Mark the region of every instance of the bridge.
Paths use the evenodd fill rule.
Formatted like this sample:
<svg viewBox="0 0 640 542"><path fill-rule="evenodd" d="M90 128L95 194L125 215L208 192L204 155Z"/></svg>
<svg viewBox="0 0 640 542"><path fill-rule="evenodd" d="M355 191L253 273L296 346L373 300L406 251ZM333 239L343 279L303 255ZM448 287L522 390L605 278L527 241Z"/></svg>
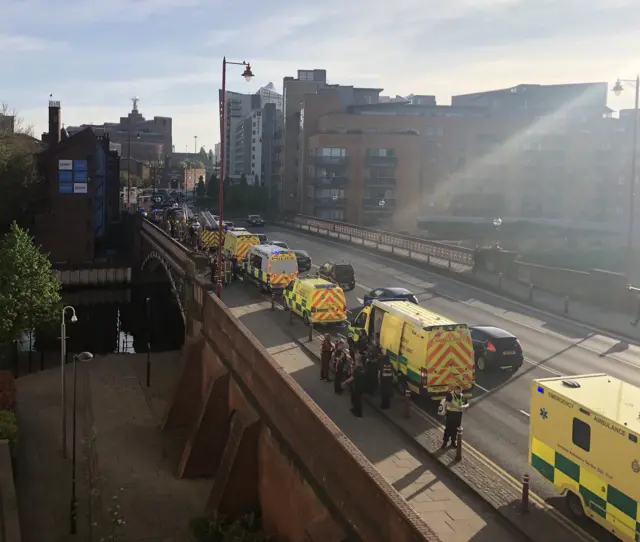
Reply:
<svg viewBox="0 0 640 542"><path fill-rule="evenodd" d="M207 508L229 516L239 515L260 505L264 523L288 539L315 542L339 542L348 540L410 542L440 540L433 531L397 493L336 426L280 367L264 348L211 291L214 286L201 275L207 262L147 220L139 222L139 264L145 268L166 273L180 299L187 332L183 358L183 370L162 429L179 443L182 454L177 470L180 477L211 477L213 481Z"/></svg>

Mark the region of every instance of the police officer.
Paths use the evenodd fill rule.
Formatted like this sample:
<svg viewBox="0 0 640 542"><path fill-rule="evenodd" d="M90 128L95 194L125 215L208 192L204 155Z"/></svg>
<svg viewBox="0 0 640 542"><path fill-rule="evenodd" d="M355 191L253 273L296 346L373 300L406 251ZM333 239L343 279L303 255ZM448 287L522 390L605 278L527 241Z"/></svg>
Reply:
<svg viewBox="0 0 640 542"><path fill-rule="evenodd" d="M352 406L351 411L355 417L361 418L363 414L362 411L362 396L366 386L366 376L361 360L357 360L354 371L353 376L344 383L351 383L351 402Z"/></svg>
<svg viewBox="0 0 640 542"><path fill-rule="evenodd" d="M456 386L458 387L447 394L445 400L446 416L444 436L442 448L446 448L447 444L451 441L451 446L455 448L457 439L458 429L461 425L462 416L464 411L470 406L463 394L462 386Z"/></svg>
<svg viewBox="0 0 640 542"><path fill-rule="evenodd" d="M235 283L236 279L237 281L239 268L237 256L234 253L231 257L232 273L232 278Z"/></svg>
<svg viewBox="0 0 640 542"><path fill-rule="evenodd" d="M370 346L367 352L367 364L365 369L367 376L367 392L373 395L377 391L379 383L379 373L383 352L380 343L380 333L376 333L374 340L374 344Z"/></svg>
<svg viewBox="0 0 640 542"><path fill-rule="evenodd" d="M393 390L394 368L388 356L384 355L381 359L379 376L380 380L381 409L389 409Z"/></svg>

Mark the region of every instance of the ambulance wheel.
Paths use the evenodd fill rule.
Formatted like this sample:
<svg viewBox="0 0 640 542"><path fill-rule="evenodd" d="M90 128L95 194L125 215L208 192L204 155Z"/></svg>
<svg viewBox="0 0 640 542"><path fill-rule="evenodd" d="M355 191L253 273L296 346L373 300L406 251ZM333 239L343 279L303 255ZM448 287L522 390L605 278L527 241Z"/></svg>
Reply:
<svg viewBox="0 0 640 542"><path fill-rule="evenodd" d="M304 313L303 318L303 323L306 325L310 325L310 321L309 318L308 313Z"/></svg>
<svg viewBox="0 0 640 542"><path fill-rule="evenodd" d="M476 365L478 370L482 372L484 372L486 369L486 361L483 356L479 356L476 361Z"/></svg>
<svg viewBox="0 0 640 542"><path fill-rule="evenodd" d="M566 504L569 512L574 518L579 519L584 518L585 514L581 499L573 492L568 492L566 496Z"/></svg>

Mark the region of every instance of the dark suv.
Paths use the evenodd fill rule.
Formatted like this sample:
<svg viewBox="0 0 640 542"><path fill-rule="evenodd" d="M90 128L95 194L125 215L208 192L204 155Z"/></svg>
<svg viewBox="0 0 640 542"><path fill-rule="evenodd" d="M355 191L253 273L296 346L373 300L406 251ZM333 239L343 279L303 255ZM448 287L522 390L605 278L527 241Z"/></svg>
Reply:
<svg viewBox="0 0 640 542"><path fill-rule="evenodd" d="M333 262L327 262L318 268L317 276L334 283L346 290L354 290L356 283L354 269L350 263L343 262L339 263Z"/></svg>
<svg viewBox="0 0 640 542"><path fill-rule="evenodd" d="M247 225L250 226L258 227L262 227L265 225L263 220L260 215L249 215L247 221Z"/></svg>
<svg viewBox="0 0 640 542"><path fill-rule="evenodd" d="M506 370L515 372L523 365L524 357L521 345L517 338L512 334L500 328L492 326L480 326L470 326L470 330L474 349L475 360L476 366L479 371L485 371L493 369Z"/></svg>

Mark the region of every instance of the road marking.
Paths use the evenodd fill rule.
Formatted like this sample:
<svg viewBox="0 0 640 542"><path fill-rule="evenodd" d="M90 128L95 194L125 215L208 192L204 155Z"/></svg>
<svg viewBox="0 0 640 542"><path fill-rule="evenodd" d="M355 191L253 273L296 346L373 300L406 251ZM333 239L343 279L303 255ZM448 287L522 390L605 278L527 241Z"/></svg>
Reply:
<svg viewBox="0 0 640 542"><path fill-rule="evenodd" d="M519 410L521 413L528 417L530 417L530 414L523 410Z"/></svg>
<svg viewBox="0 0 640 542"><path fill-rule="evenodd" d="M485 392L489 393L490 390L487 389L483 387L476 383L475 382L475 387L477 387Z"/></svg>
<svg viewBox="0 0 640 542"><path fill-rule="evenodd" d="M364 304L364 300L361 298L357 298L357 301L361 304L363 305Z"/></svg>
<svg viewBox="0 0 640 542"><path fill-rule="evenodd" d="M547 371L556 376L564 376L564 374L559 371L552 368L550 368L544 365L542 365L542 362L537 362L526 357L525 356L524 361L540 369Z"/></svg>

